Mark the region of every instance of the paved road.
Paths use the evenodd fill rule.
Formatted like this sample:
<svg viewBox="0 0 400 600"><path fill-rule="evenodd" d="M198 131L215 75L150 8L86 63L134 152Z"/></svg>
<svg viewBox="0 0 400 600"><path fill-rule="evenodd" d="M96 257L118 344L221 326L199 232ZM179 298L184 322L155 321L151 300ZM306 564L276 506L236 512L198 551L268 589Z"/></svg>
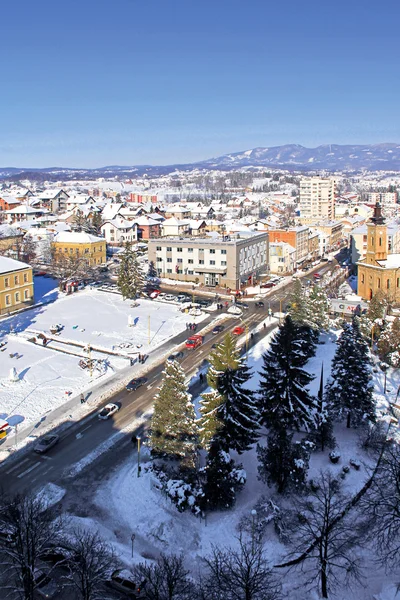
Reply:
<svg viewBox="0 0 400 600"><path fill-rule="evenodd" d="M155 391L161 383L164 364L149 368L147 384L135 392L121 391L108 400L121 404L121 409L110 421L100 421L97 416L97 410L77 423L63 434L58 445L42 456L34 453L21 454L20 461L16 456L13 462L5 461L0 467L0 474L2 485L7 492L14 493L28 490L33 491L48 482L54 482L68 489L75 477L65 475L71 465L78 462L120 430L128 426L136 419L144 415L151 408ZM256 343L260 338L271 330L272 326L268 322L268 307L270 306L273 312L279 311L281 305L285 307L285 301L293 285L289 284L284 289L273 291L266 299L264 309L257 309L249 302L249 309L245 311L242 320L248 327L249 334L264 320L268 325L267 329L262 329L251 342ZM128 455L133 449L130 441L131 433L122 434L116 445L110 450L100 455L82 475L84 481L93 480L100 474L114 467ZM206 334L204 345L193 351L185 351L185 355L181 362L182 366L187 374L194 372L196 368L201 367L211 350L212 344L222 339L227 330L231 330L238 320L227 321L225 331L218 335ZM308 278L312 278L312 273L317 271L322 274L333 267L330 263L309 272ZM190 390L194 393L200 392L198 381L196 387ZM137 430L138 435L143 430L143 424Z"/></svg>

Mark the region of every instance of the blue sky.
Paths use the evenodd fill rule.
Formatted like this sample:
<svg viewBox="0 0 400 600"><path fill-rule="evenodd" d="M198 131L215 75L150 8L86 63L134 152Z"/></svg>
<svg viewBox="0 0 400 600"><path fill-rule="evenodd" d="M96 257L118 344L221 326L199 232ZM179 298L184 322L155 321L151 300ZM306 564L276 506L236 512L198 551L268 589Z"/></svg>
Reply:
<svg viewBox="0 0 400 600"><path fill-rule="evenodd" d="M311 146L326 143L400 142L400 69L398 31L400 11L399 1L336 0L330 3L315 0L270 2L258 0L162 0L71 0L67 3L47 0L3 0L1 20L0 166L42 167L47 166L93 167L114 164L167 164L192 161L255 147L295 143Z"/></svg>

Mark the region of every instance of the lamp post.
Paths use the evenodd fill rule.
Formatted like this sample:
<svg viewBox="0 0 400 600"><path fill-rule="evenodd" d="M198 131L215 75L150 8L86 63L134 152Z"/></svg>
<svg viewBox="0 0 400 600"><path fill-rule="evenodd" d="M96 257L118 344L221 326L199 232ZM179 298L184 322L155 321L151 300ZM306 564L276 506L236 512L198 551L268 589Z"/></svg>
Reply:
<svg viewBox="0 0 400 600"><path fill-rule="evenodd" d="M134 552L134 545L135 537L135 533L132 533L131 538L131 552L132 558L133 560Z"/></svg>
<svg viewBox="0 0 400 600"><path fill-rule="evenodd" d="M254 550L255 534L255 522L257 514L257 512L254 508L252 511L251 509L252 523L252 554L254 554Z"/></svg>
<svg viewBox="0 0 400 600"><path fill-rule="evenodd" d="M387 371L389 367L389 365L383 362L379 364L381 369L384 374L384 392L382 393L386 394L387 375Z"/></svg>
<svg viewBox="0 0 400 600"><path fill-rule="evenodd" d="M140 453L141 441L141 437L139 436L137 436L137 446L138 456L137 475L138 479L140 476L141 467L140 464Z"/></svg>

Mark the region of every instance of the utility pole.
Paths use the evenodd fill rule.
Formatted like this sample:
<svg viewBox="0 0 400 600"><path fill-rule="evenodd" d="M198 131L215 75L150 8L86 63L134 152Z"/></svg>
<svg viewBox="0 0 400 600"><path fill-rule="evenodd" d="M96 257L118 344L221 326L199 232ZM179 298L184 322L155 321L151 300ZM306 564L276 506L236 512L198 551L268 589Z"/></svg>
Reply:
<svg viewBox="0 0 400 600"><path fill-rule="evenodd" d="M138 447L137 446L138 453L138 457L137 472L137 476L139 479L140 475L141 468L140 463L140 451L141 437L139 436L137 436L137 441Z"/></svg>

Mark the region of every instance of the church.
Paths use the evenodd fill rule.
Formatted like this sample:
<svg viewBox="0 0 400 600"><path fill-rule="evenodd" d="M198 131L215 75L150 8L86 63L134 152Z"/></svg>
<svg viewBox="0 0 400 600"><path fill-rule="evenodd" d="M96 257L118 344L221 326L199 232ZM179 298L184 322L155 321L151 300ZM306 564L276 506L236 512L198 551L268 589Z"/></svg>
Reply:
<svg viewBox="0 0 400 600"><path fill-rule="evenodd" d="M358 269L358 286L357 293L365 300L369 300L378 292L383 292L392 303L400 303L400 254L393 254L389 253L388 243L387 226L383 217L381 204L377 203L374 209L374 215L367 224L367 250L365 258L357 263Z"/></svg>

